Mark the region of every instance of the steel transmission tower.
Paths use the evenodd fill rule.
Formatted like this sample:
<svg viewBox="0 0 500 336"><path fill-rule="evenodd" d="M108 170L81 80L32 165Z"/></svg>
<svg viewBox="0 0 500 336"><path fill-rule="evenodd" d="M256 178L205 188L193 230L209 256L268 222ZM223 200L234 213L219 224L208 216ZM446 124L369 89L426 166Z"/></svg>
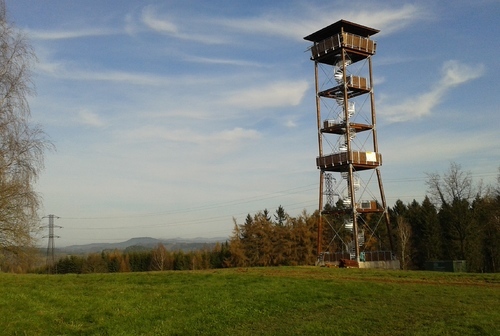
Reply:
<svg viewBox="0 0 500 336"><path fill-rule="evenodd" d="M42 218L48 218L50 223L46 226L41 227L43 228L47 228L48 226L49 231L49 235L42 237L44 238L48 238L48 243L46 261L47 269L50 274L52 271L52 266L53 268L55 264L55 260L54 249L55 249L54 238L60 238L60 237L54 234L54 228L63 228L60 226L54 225L54 219L60 218L52 214Z"/></svg>
<svg viewBox="0 0 500 336"><path fill-rule="evenodd" d="M380 170L382 163L382 156L378 148L372 68L372 58L376 50L376 42L370 38L380 30L341 20L303 38L313 43L310 49L312 54L311 59L314 63L319 155L316 160L317 166L320 171L319 196L319 208L320 214L317 239L319 260L325 260L326 256L338 255L357 262L365 261L364 243L367 239L371 241L370 259L373 255L373 242L378 241L380 246L381 239L378 235L378 224L368 223L369 214L378 213L379 222L385 220L390 248L389 255L377 254L376 258L388 260L393 259L389 219ZM331 177L335 173L340 175L338 179ZM334 206L333 196L338 199Z"/></svg>

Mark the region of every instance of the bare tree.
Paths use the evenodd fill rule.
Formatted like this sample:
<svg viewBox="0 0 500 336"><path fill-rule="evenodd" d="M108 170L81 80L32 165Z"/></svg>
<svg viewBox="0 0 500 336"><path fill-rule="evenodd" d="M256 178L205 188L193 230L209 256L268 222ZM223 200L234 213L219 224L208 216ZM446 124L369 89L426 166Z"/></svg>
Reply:
<svg viewBox="0 0 500 336"><path fill-rule="evenodd" d="M428 173L426 182L432 201L437 204L450 204L454 201L461 200L472 201L473 198L481 194L482 190L482 184L475 185L473 182L472 176L470 171L463 171L460 165L454 162L452 162L447 172L441 177L441 175L437 173Z"/></svg>
<svg viewBox="0 0 500 336"><path fill-rule="evenodd" d="M173 268L172 267L172 265L168 265L173 263L169 259L169 254L164 245L160 243L159 243L156 248L152 250L152 262L151 260L152 265L151 266L153 270L162 271Z"/></svg>
<svg viewBox="0 0 500 336"><path fill-rule="evenodd" d="M468 171L463 171L460 165L456 163L451 163L449 169L442 177L438 174L428 174L427 186L433 201L440 205L439 215L441 228L443 237L443 250L445 258L458 259L467 259L475 249L479 248L474 239L481 227L478 222L474 219L473 212L474 202L481 199L483 195L482 183L477 184L473 183L472 174Z"/></svg>
<svg viewBox="0 0 500 336"><path fill-rule="evenodd" d="M500 199L500 165L498 168L497 183L497 185L495 189L494 188L495 192L496 197L499 197Z"/></svg>
<svg viewBox="0 0 500 336"><path fill-rule="evenodd" d="M411 260L411 250L410 243L412 230L410 225L405 218L401 216L397 216L397 232L400 248L400 257L401 265L402 269L406 270Z"/></svg>
<svg viewBox="0 0 500 336"><path fill-rule="evenodd" d="M33 125L30 121L31 116L28 101L28 97L34 93L31 70L36 58L34 51L24 35L14 28L12 24L8 22L6 13L4 0L0 0L0 257L4 252L15 253L35 244L33 232L38 225L38 211L40 204L40 196L34 191L34 184L43 168L43 155L45 150L51 147L39 125Z"/></svg>

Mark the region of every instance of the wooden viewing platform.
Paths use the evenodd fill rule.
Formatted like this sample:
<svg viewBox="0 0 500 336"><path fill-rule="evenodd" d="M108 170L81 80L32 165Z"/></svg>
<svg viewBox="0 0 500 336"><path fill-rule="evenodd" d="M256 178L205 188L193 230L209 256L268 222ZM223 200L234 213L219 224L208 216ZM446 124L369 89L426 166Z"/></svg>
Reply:
<svg viewBox="0 0 500 336"><path fill-rule="evenodd" d="M348 98L352 98L366 93L369 93L371 89L367 82L366 78L363 77L351 75L347 77L347 83L336 86L317 93L319 96L324 97L338 99L344 99L344 90L347 86L347 94Z"/></svg>
<svg viewBox="0 0 500 336"><path fill-rule="evenodd" d="M376 51L376 42L368 38L349 33L344 33L331 36L311 46L312 60L319 60L323 63L333 65L338 61L338 57L330 57L338 55L342 47L349 49L352 52L359 52L362 54L358 57L363 59L367 55L373 55ZM354 61L358 60L354 54Z"/></svg>
<svg viewBox="0 0 500 336"><path fill-rule="evenodd" d="M341 152L319 157L316 158L317 167L325 171L340 172L344 172L350 163L352 164L354 169L358 171L360 170L373 169L382 165L382 153L353 151L349 152L345 152Z"/></svg>
<svg viewBox="0 0 500 336"><path fill-rule="evenodd" d="M347 125L345 122L339 123L334 122L336 121L330 120L325 120L321 132L324 133L336 134L341 135L346 134ZM373 125L357 123L349 123L349 128L357 133L365 131L371 130L373 129Z"/></svg>

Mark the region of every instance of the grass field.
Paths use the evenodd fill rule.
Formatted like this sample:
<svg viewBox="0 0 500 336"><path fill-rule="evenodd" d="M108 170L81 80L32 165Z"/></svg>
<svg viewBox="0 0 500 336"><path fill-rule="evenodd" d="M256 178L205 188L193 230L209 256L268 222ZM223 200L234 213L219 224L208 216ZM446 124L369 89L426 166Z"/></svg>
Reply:
<svg viewBox="0 0 500 336"><path fill-rule="evenodd" d="M385 335L500 335L500 274L473 274L389 271L308 267L280 267L276 268L254 268L199 271L176 271L152 273L125 273L78 275L26 275L0 274L0 335L9 335Z"/></svg>

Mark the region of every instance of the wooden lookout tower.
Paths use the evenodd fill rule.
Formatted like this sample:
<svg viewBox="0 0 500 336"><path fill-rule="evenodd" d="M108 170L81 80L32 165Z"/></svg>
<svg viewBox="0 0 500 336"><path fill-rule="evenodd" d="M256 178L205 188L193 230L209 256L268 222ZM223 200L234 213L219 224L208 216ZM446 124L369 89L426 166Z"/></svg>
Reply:
<svg viewBox="0 0 500 336"><path fill-rule="evenodd" d="M389 218L380 170L382 163L382 156L378 148L372 68L372 57L376 51L376 42L370 38L380 30L341 20L303 38L313 43L311 47L311 59L314 63L319 155L315 161L320 172L318 243L319 261L330 261L349 260L362 267L360 262L378 261L382 262L394 260ZM378 225L385 221L385 225Z"/></svg>

